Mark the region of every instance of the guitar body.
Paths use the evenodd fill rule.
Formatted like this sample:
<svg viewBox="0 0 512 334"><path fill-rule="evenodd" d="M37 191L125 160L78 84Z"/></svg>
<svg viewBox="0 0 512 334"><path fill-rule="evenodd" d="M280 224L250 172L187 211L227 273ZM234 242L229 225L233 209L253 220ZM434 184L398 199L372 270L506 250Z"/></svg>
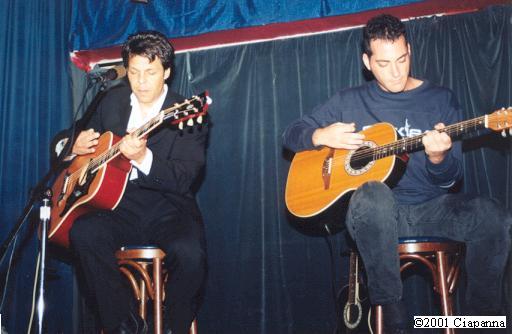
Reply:
<svg viewBox="0 0 512 334"><path fill-rule="evenodd" d="M318 215L338 201L348 201L352 192L365 183L371 181L385 182L391 185L397 182L405 169L407 157L403 156L392 155L378 159L369 159L363 165L353 163L351 159L354 154L360 150L370 147L376 147L396 141L398 136L393 126L388 123L379 123L359 133L365 134L364 146L357 150L334 149L326 147L319 150L306 151L297 153L291 163L286 186L285 199L288 210L297 217L306 218Z"/></svg>
<svg viewBox="0 0 512 334"><path fill-rule="evenodd" d="M75 219L88 212L100 209L113 210L118 204L123 195L131 168L131 162L122 156L117 156L94 171L89 171L85 168L91 160L100 156L121 139L110 132L106 132L99 137L95 153L76 157L68 168L59 175L52 187L53 191L51 217L49 229L49 241L65 247L69 247L69 232ZM82 177L74 179L70 175L81 175Z"/></svg>

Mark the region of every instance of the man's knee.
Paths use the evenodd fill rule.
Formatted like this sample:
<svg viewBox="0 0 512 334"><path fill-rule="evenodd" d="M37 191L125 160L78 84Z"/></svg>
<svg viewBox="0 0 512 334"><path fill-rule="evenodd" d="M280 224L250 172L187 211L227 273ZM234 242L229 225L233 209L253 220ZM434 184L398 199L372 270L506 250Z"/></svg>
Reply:
<svg viewBox="0 0 512 334"><path fill-rule="evenodd" d="M395 205L392 192L388 186L380 182L371 181L373 182L368 182L360 186L351 197L349 210L352 217L359 220L364 220L385 214L388 210L393 210Z"/></svg>
<svg viewBox="0 0 512 334"><path fill-rule="evenodd" d="M478 196L472 199L470 205L472 208L472 213L476 220L476 225L482 236L487 235L492 235L503 238L510 239L510 230L512 223L512 216L502 205L495 200L485 197Z"/></svg>
<svg viewBox="0 0 512 334"><path fill-rule="evenodd" d="M167 263L171 268L179 265L181 272L188 273L191 275L201 275L206 269L206 255L205 251L199 242L174 241L170 246L164 247L168 259Z"/></svg>
<svg viewBox="0 0 512 334"><path fill-rule="evenodd" d="M395 204L392 192L388 186L380 182L376 182L372 181L364 184L359 187L352 196L346 222L350 232L353 236L358 231L365 233L371 230L377 233L381 233L378 231L387 231L391 228L396 229L395 208ZM379 219L378 223L374 220ZM394 224L391 226L386 226L390 224Z"/></svg>
<svg viewBox="0 0 512 334"><path fill-rule="evenodd" d="M351 198L351 202L357 202L358 205L362 205L370 207L373 207L381 205L385 205L387 206L389 202L393 200L392 195L392 191L388 186L381 182L374 181L370 181L360 186L354 193Z"/></svg>

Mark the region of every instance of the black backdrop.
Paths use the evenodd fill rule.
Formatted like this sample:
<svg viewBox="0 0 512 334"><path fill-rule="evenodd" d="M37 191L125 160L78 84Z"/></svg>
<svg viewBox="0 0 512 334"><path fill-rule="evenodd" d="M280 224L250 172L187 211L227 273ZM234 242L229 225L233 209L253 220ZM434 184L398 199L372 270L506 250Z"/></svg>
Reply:
<svg viewBox="0 0 512 334"><path fill-rule="evenodd" d="M322 238L306 236L293 229L287 220L283 197L290 154L282 149L280 136L287 124L306 113L340 89L363 83L360 53L361 28L334 33L200 51L177 55L173 88L186 96L208 89L213 99L207 168L198 196L205 220L208 240L209 278L205 303L199 315L200 333L331 333L335 325L328 246ZM469 14L418 19L406 22L413 52L413 74L453 89L469 118L484 114L500 107L512 105L512 6L501 6ZM466 175L462 187L463 191L479 193L497 198L510 208L512 204L512 158L509 139L501 139L498 135L483 134L481 138L465 141L464 163ZM63 323L51 323L49 327L66 333L76 331L68 327L72 311L69 299L57 289L70 289L71 276L68 269L58 265L64 285L52 283L49 288L50 319L67 318ZM435 309L432 295L421 277L411 277L407 282L406 299L416 314L427 314ZM341 233L331 238L334 248L337 287L346 281L346 259L338 255L347 246ZM74 97L83 92L77 79L74 86ZM19 291L27 286L17 282L13 289ZM506 292L510 301L510 272ZM23 317L19 315L18 328L22 328Z"/></svg>

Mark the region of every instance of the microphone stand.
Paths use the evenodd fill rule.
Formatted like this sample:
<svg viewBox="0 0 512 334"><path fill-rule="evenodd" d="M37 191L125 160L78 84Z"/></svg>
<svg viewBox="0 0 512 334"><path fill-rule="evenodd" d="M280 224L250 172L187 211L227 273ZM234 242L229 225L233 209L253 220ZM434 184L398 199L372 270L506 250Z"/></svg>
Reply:
<svg viewBox="0 0 512 334"><path fill-rule="evenodd" d="M100 101L106 93L107 81L103 80L98 92L92 100L82 118L78 121L74 122L68 134L70 138L62 150L60 155L51 164L50 169L31 191L29 200L23 210L22 214L0 247L0 263L2 263L9 247L16 236L20 232L21 228L34 207L35 202L40 201L42 197L43 205L41 208L41 242L40 246L41 254L41 264L39 272L39 283L37 308L38 314L38 333L42 333L42 329L44 313L44 290L46 253L48 224L50 220L51 190L46 187L49 181L60 171L64 168L65 164L64 159L71 150L76 138L76 133L80 132L94 113ZM90 84L84 93L84 97L92 86ZM5 294L6 285L2 290L2 295Z"/></svg>
<svg viewBox="0 0 512 334"><path fill-rule="evenodd" d="M38 274L39 272L39 284L37 306L38 332L39 334L43 334L43 324L45 303L44 302L45 275L46 267L46 250L48 237L47 232L50 219L51 215L51 209L50 205L51 201L52 193L51 189L46 189L43 200L43 204L40 208L41 241L40 244L40 264Z"/></svg>
<svg viewBox="0 0 512 334"><path fill-rule="evenodd" d="M51 165L49 170L31 191L29 200L16 224L11 230L6 238L0 247L0 263L2 263L9 247L14 238L19 232L23 224L32 210L35 202L41 200L41 196L50 180L56 173L62 169L65 164L64 160L67 154L60 154L57 158ZM97 106L105 94L106 82L102 80L98 95L96 94L83 116L79 121L73 123L69 136L76 139L75 132L80 132L95 112ZM68 140L61 153L63 153L70 150L75 140Z"/></svg>

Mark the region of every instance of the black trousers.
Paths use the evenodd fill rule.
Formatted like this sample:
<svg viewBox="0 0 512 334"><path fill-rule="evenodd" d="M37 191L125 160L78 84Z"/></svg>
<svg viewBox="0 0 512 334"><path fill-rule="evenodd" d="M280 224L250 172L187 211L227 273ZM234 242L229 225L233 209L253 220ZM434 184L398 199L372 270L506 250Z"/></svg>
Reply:
<svg viewBox="0 0 512 334"><path fill-rule="evenodd" d="M136 312L135 300L131 288L119 269L114 255L115 251L126 245L142 245L147 244L156 245L166 252L165 265L169 271L169 278L165 288L166 294L164 317L164 326L176 334L187 333L200 305L206 273L206 253L203 224L186 215L171 217L165 217L151 221L139 221L124 219L114 212L99 211L79 218L74 224L70 232L71 244L78 256L89 289L94 294L103 327L109 331L129 316L129 312Z"/></svg>
<svg viewBox="0 0 512 334"><path fill-rule="evenodd" d="M402 299L402 283L399 271L399 259L397 251L398 238L409 236L437 236L465 242L466 246L467 295L466 302L477 312L495 312L500 309L502 297L502 281L511 243L510 231L512 218L497 202L483 197L460 194L447 194L421 204L413 205L401 205L396 203L391 190L383 183L371 182L363 185L352 196L346 221L348 230L357 245L367 273L369 294L372 304L389 304Z"/></svg>

